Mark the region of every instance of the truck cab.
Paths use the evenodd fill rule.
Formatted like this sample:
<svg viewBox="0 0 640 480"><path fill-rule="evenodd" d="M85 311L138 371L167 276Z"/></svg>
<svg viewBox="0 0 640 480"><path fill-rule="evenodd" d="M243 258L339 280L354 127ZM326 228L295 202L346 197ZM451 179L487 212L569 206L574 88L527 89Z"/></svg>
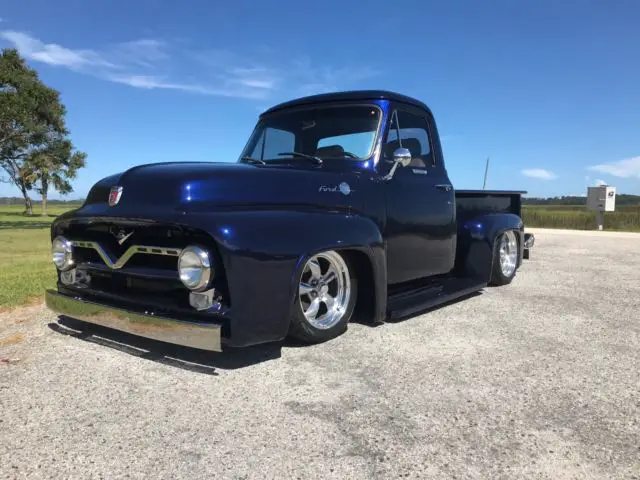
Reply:
<svg viewBox="0 0 640 480"><path fill-rule="evenodd" d="M521 191L456 191L449 178L434 116L424 102L389 91L357 91L316 95L282 103L263 112L236 162L176 162L140 165L105 178L95 184L82 207L57 219L52 226L52 256L58 272L58 287L46 293L47 305L59 313L150 338L215 351L225 346L243 346L291 337L311 343L329 340L343 333L354 314L363 315L375 323L415 313L492 285L510 284L533 242L520 219Z"/></svg>
<svg viewBox="0 0 640 480"><path fill-rule="evenodd" d="M408 97L380 92L325 95L277 106L264 114L241 156L240 161L287 162L277 155L287 152L294 152L319 158L327 168L349 168L351 174L343 177L348 185L366 178L373 180L372 185L365 186L367 203L360 210L378 223L386 242L387 278L389 283L399 283L451 271L454 265L457 232L454 190L447 173L436 125L431 111L422 103Z"/></svg>

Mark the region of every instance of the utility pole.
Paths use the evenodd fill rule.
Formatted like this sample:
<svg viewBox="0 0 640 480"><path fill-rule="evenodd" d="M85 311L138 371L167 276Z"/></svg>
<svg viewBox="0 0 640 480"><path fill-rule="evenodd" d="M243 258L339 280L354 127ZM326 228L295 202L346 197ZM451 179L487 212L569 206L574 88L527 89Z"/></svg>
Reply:
<svg viewBox="0 0 640 480"><path fill-rule="evenodd" d="M490 158L488 157L487 156L486 162L484 178L483 186L483 190L487 189L486 188L487 176L488 175L489 163Z"/></svg>

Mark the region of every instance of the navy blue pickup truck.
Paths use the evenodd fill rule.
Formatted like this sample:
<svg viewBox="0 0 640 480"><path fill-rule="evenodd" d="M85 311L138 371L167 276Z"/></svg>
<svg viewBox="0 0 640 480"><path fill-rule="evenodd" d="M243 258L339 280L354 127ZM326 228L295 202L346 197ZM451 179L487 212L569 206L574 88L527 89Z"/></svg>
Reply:
<svg viewBox="0 0 640 480"><path fill-rule="evenodd" d="M288 336L307 343L323 342L342 334L354 315L376 323L413 314L492 285L510 284L534 242L533 234L525 233L520 214L522 191L455 191L448 176L436 125L431 110L421 101L389 91L351 91L311 96L279 104L263 113L236 163L179 162L139 165L96 182L82 206L57 218L51 227L52 259L58 274L57 288L46 291L46 304L55 312L87 322L162 341L211 351L281 340Z"/></svg>

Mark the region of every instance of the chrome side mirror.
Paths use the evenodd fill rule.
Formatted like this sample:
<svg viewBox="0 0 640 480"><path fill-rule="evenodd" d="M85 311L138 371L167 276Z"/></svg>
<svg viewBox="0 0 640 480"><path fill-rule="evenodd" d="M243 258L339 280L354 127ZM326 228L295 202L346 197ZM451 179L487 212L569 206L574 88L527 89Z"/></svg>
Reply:
<svg viewBox="0 0 640 480"><path fill-rule="evenodd" d="M399 148L394 151L393 156L393 165L391 169L388 174L383 177L384 181L389 181L392 179L396 169L400 165L406 167L411 163L412 157L410 150L406 148Z"/></svg>
<svg viewBox="0 0 640 480"><path fill-rule="evenodd" d="M398 163L405 167L411 163L412 157L410 150L406 148L399 148L394 151L393 156L393 161L398 164Z"/></svg>

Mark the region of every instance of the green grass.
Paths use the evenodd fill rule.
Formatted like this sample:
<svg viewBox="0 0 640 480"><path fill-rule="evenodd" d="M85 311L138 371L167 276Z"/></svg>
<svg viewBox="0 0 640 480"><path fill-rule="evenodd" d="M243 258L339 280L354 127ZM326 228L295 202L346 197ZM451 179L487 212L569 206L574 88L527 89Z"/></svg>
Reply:
<svg viewBox="0 0 640 480"><path fill-rule="evenodd" d="M55 206L49 208L49 216L38 215L39 205L34 205L35 216L23 216L24 206L0 206L0 310L38 300L42 297L44 289L53 286L55 282L55 270L51 262L50 251L49 226L56 216L77 206L72 205L63 207Z"/></svg>
<svg viewBox="0 0 640 480"><path fill-rule="evenodd" d="M583 206L551 205L540 206L524 205L522 215L525 227L533 227L567 229L593 230L597 229L595 212L589 211ZM640 231L640 205L625 205L616 208L616 212L605 212L604 217L604 230L632 231Z"/></svg>

